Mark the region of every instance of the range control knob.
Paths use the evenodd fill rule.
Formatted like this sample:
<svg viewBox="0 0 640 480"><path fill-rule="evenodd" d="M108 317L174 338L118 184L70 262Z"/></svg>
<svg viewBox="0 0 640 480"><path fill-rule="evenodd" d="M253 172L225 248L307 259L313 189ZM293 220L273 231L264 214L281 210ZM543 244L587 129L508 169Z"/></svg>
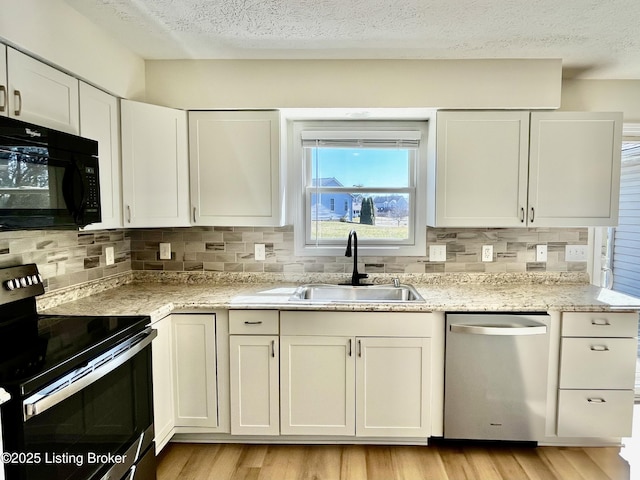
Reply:
<svg viewBox="0 0 640 480"><path fill-rule="evenodd" d="M14 279L10 279L4 282L4 284L5 288L10 291L13 291L14 289L19 288L19 284L16 286L15 282L14 284Z"/></svg>
<svg viewBox="0 0 640 480"><path fill-rule="evenodd" d="M26 277L21 277L19 280L20 286L22 287L26 287L28 286L27 279Z"/></svg>

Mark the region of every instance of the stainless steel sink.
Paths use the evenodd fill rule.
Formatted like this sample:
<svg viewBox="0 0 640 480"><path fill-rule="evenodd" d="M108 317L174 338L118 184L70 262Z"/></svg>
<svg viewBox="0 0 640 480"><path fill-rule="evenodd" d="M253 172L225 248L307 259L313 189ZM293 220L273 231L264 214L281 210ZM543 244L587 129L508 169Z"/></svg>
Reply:
<svg viewBox="0 0 640 480"><path fill-rule="evenodd" d="M297 288L289 299L290 301L324 303L411 303L424 302L423 298L412 285L401 284L397 286L391 285L378 285L362 286L319 284L306 284Z"/></svg>

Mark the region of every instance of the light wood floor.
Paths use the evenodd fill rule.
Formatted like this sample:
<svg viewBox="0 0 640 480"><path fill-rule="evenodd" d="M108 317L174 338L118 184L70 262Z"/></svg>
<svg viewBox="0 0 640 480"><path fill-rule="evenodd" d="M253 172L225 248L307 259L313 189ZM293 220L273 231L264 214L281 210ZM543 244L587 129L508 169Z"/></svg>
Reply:
<svg viewBox="0 0 640 480"><path fill-rule="evenodd" d="M426 447L404 446L331 446L204 444L169 444L159 456L157 480L440 480L640 480L640 406L636 405L633 438L624 439L624 447L589 448L523 447L504 447L433 445Z"/></svg>

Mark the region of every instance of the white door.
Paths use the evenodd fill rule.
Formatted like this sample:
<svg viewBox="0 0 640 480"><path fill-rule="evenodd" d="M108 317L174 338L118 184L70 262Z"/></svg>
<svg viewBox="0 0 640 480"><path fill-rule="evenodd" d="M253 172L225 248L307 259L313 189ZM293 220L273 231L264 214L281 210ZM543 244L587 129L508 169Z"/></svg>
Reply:
<svg viewBox="0 0 640 480"><path fill-rule="evenodd" d="M127 100L121 100L121 109L123 197L124 223L126 227L170 227L189 226L189 186L186 112L179 110Z"/></svg>
<svg viewBox="0 0 640 480"><path fill-rule="evenodd" d="M60 71L11 48L7 48L7 62L9 93L8 97L9 111L10 116L24 121L74 134L79 134L79 107L78 80Z"/></svg>
<svg viewBox="0 0 640 480"><path fill-rule="evenodd" d="M436 215L436 226L510 227L523 225L527 198L529 112L522 111L482 112L444 111L437 114Z"/></svg>
<svg viewBox="0 0 640 480"><path fill-rule="evenodd" d="M102 222L89 225L84 230L90 230L112 228L122 228L120 148L119 118L118 99L81 81L80 86L80 135L98 141L99 173Z"/></svg>
<svg viewBox="0 0 640 480"><path fill-rule="evenodd" d="M292 336L281 336L281 434L286 435L355 435L355 339L350 337Z"/></svg>
<svg viewBox="0 0 640 480"><path fill-rule="evenodd" d="M277 111L203 111L189 113L189 122L192 208L196 209L194 222L198 225L231 226L272 226L281 225L280 191L281 187L280 170L280 119Z"/></svg>
<svg viewBox="0 0 640 480"><path fill-rule="evenodd" d="M618 217L618 202L620 179L620 155L622 123L622 114L614 113L570 112L533 112L531 116L529 191L528 226L537 227L601 226L616 225Z"/></svg>
<svg viewBox="0 0 640 480"><path fill-rule="evenodd" d="M174 391L172 356L172 319L170 315L154 323L153 327L157 332L157 337L153 340L152 347L153 381L153 396L155 437L156 453L160 452L172 436L175 423L173 390Z"/></svg>
<svg viewBox="0 0 640 480"><path fill-rule="evenodd" d="M231 427L231 435L278 435L280 430L279 419L279 348L277 336L264 336L230 335Z"/></svg>
<svg viewBox="0 0 640 480"><path fill-rule="evenodd" d="M173 352L175 419L175 426L218 427L217 400L216 367L215 315L209 314L173 314L172 318L173 326Z"/></svg>
<svg viewBox="0 0 640 480"><path fill-rule="evenodd" d="M0 45L0 116L8 116L9 109L8 108L8 99L7 76L7 70L6 68L7 64L6 60L7 50L4 45Z"/></svg>
<svg viewBox="0 0 640 480"><path fill-rule="evenodd" d="M430 432L430 338L356 338L357 357L356 364L356 435L374 437L428 437Z"/></svg>

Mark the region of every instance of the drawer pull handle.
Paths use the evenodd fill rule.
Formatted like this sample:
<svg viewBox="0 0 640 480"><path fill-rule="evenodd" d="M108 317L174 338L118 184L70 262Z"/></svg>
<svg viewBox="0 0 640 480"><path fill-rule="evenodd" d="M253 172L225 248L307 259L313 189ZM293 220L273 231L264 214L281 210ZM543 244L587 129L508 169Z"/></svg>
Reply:
<svg viewBox="0 0 640 480"><path fill-rule="evenodd" d="M597 398L598 397L594 398L589 398L586 400L590 403L597 403L601 404L606 403L606 400L602 398Z"/></svg>
<svg viewBox="0 0 640 480"><path fill-rule="evenodd" d="M590 348L591 351L596 351L600 352L609 351L609 350L608 346L604 345L591 345Z"/></svg>
<svg viewBox="0 0 640 480"><path fill-rule="evenodd" d="M610 324L609 320L607 319L592 319L591 322L592 325L597 326L609 326Z"/></svg>
<svg viewBox="0 0 640 480"><path fill-rule="evenodd" d="M245 321L244 324L247 325L259 325L263 323L262 321Z"/></svg>

